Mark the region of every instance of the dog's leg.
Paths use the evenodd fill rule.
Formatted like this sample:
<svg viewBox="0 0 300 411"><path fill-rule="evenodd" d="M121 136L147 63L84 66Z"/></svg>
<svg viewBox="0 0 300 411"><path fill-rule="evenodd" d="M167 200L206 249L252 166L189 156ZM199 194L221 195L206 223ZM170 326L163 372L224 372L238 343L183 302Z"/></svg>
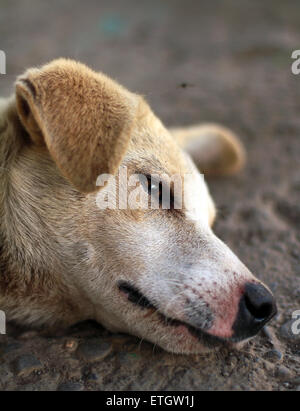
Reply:
<svg viewBox="0 0 300 411"><path fill-rule="evenodd" d="M231 175L239 171L243 166L245 162L245 151L242 144L232 131L222 126L214 124L205 124L182 128L175 128L170 130L172 134L176 139L179 144L185 151L189 153L199 168L204 174L213 175Z"/></svg>

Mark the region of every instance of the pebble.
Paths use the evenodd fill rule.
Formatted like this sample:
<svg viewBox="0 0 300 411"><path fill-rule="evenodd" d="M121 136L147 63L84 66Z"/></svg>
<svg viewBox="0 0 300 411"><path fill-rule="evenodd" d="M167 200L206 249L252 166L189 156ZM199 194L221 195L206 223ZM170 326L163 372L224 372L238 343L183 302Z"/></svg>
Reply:
<svg viewBox="0 0 300 411"><path fill-rule="evenodd" d="M86 341L80 345L77 351L77 354L83 359L90 362L94 361L98 361L102 360L109 355L112 351L112 346L110 343L102 341L101 339L92 339Z"/></svg>
<svg viewBox="0 0 300 411"><path fill-rule="evenodd" d="M262 331L264 335L272 345L274 345L275 337L274 332L270 327L266 326L264 327L263 327Z"/></svg>
<svg viewBox="0 0 300 411"><path fill-rule="evenodd" d="M41 362L35 357L32 355L25 355L18 357L13 363L13 369L17 376L21 376L23 377L27 376L33 372L36 371L41 370L42 366Z"/></svg>
<svg viewBox="0 0 300 411"><path fill-rule="evenodd" d="M278 367L276 372L276 376L280 379L284 381L288 381L292 380L293 376L293 373L286 367L282 365Z"/></svg>
<svg viewBox="0 0 300 411"><path fill-rule="evenodd" d="M274 349L265 353L264 358L265 359L272 362L278 362L283 360L283 354L280 350L276 349Z"/></svg>
<svg viewBox="0 0 300 411"><path fill-rule="evenodd" d="M66 340L64 344L64 348L69 352L75 352L78 347L78 341L73 339L69 339L67 340Z"/></svg>
<svg viewBox="0 0 300 411"><path fill-rule="evenodd" d="M89 373L86 377L86 382L89 383L94 383L98 381L99 379L99 378L98 374L93 373Z"/></svg>
<svg viewBox="0 0 300 411"><path fill-rule="evenodd" d="M293 319L294 320L289 320L289 321L282 325L279 331L280 336L285 340L291 343L295 344L300 343L300 333L298 334L294 334L292 331L292 325L294 324L295 320Z"/></svg>

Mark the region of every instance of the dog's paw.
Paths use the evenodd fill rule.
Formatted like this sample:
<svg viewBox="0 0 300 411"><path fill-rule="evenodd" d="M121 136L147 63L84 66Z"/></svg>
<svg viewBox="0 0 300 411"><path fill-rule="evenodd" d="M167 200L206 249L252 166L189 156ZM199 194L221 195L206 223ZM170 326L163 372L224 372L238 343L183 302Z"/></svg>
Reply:
<svg viewBox="0 0 300 411"><path fill-rule="evenodd" d="M230 130L222 126L215 124L205 124L182 128L172 129L171 132L183 149L190 154L196 164L203 173L209 175L232 175L239 171L245 164L245 151L243 145L235 134Z"/></svg>

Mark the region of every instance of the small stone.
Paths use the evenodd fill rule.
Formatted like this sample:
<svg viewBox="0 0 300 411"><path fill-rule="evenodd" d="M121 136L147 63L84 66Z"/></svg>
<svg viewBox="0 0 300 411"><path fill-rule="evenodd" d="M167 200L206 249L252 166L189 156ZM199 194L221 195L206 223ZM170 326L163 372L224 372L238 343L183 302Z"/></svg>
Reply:
<svg viewBox="0 0 300 411"><path fill-rule="evenodd" d="M283 355L281 351L277 349L273 349L273 350L268 351L264 356L265 359L272 362L277 362L282 361L283 357Z"/></svg>
<svg viewBox="0 0 300 411"><path fill-rule="evenodd" d="M293 373L286 367L282 365L277 368L276 375L280 380L284 381L288 381L292 380L293 376Z"/></svg>
<svg viewBox="0 0 300 411"><path fill-rule="evenodd" d="M112 345L109 343L105 342L100 339L92 339L85 342L80 345L77 351L78 355L83 359L90 362L94 361L98 361L102 360L110 354L112 350Z"/></svg>
<svg viewBox="0 0 300 411"><path fill-rule="evenodd" d="M89 373L86 377L86 382L89 383L94 383L98 381L99 380L99 376L97 374L93 373Z"/></svg>
<svg viewBox="0 0 300 411"><path fill-rule="evenodd" d="M274 344L274 343L276 339L276 337L275 337L273 329L269 328L271 327L266 326L264 328L263 326L262 332L264 335L273 346Z"/></svg>
<svg viewBox="0 0 300 411"><path fill-rule="evenodd" d="M70 340L66 340L64 344L64 348L70 352L75 352L78 347L78 343L77 341L73 339L68 339Z"/></svg>
<svg viewBox="0 0 300 411"><path fill-rule="evenodd" d="M293 326L295 322L295 320L289 320L289 321L282 325L279 332L281 337L285 340L291 343L296 344L300 344L300 333L298 334L294 333L293 330Z"/></svg>
<svg viewBox="0 0 300 411"><path fill-rule="evenodd" d="M60 384L57 389L57 391L83 391L84 388L82 384L80 383L70 382L66 382L61 384Z"/></svg>
<svg viewBox="0 0 300 411"><path fill-rule="evenodd" d="M19 376L25 377L35 371L41 370L42 366L41 362L35 357L32 355L25 355L18 357L13 363L13 368L15 373Z"/></svg>

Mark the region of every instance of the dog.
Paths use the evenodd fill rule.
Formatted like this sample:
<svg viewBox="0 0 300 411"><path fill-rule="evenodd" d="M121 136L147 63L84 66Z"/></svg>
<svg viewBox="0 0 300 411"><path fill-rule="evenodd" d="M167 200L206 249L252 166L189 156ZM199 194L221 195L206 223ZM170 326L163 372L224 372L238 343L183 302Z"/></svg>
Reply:
<svg viewBox="0 0 300 411"><path fill-rule="evenodd" d="M143 97L129 91L108 77L72 60L58 59L40 68L30 69L17 79L13 97L0 101L0 214L0 308L6 313L7 319L30 327L45 328L67 327L88 319L94 319L112 332L129 333L151 342L172 353L200 353L223 346L235 346L253 337L276 314L276 303L271 291L254 276L222 241L216 237L211 228L216 216L216 209L202 175L230 175L240 170L245 160L244 147L230 130L215 124L198 125L184 128L167 129L151 110ZM102 209L97 204L97 196L113 194L110 179L100 187L97 181L100 175L117 176L121 167L125 167L128 175L143 175L148 183L143 189L149 200L153 191L160 192L162 185L148 178L153 175L190 176L184 183L184 200L181 208L163 208L160 203L155 209L143 208Z"/></svg>

